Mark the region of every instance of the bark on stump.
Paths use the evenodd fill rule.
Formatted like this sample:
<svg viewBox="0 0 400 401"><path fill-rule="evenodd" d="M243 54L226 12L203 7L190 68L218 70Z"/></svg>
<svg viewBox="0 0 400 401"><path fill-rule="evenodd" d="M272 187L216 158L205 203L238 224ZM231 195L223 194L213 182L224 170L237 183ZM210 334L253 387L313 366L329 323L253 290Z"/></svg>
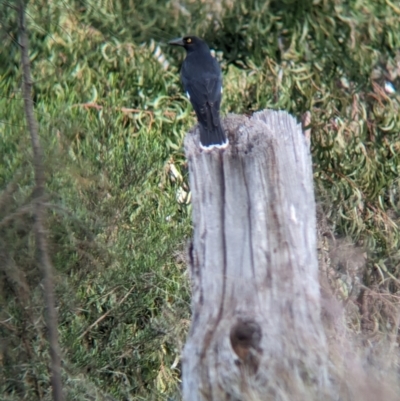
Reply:
<svg viewBox="0 0 400 401"><path fill-rule="evenodd" d="M309 144L302 132L301 126L287 113L266 110L255 114L251 118L230 115L223 121L231 143L227 150L206 152L200 149L197 128L186 136L185 149L188 162L192 195L194 235L189 254L192 286L192 325L183 354L183 397L185 401L222 400L306 400L312 394L322 397L327 397L329 387L326 340L320 316L320 297L316 248L315 205Z"/></svg>

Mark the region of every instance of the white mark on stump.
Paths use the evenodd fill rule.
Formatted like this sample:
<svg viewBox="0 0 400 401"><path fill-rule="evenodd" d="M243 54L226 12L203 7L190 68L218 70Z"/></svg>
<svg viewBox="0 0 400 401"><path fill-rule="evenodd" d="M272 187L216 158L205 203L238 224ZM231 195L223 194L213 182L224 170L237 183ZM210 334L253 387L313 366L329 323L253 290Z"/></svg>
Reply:
<svg viewBox="0 0 400 401"><path fill-rule="evenodd" d="M291 204L290 209L290 217L293 222L297 224L298 222L296 214L296 210L293 204L292 206Z"/></svg>

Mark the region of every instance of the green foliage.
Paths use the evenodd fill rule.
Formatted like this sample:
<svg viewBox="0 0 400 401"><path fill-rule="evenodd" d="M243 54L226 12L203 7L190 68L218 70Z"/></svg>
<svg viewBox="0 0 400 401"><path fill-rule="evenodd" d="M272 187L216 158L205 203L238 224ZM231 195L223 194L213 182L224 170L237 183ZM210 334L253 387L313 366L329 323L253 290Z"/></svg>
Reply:
<svg viewBox="0 0 400 401"><path fill-rule="evenodd" d="M182 145L184 134L195 121L191 107L182 94L177 68L184 54L165 45L168 39L190 32L204 36L215 49L224 71L223 112L245 113L264 108L285 109L299 117L309 109L312 115L312 147L316 190L338 235L349 235L368 250L370 261L364 281L392 294L398 292L399 156L400 139L399 94L386 94L383 80L391 78L398 86L400 54L399 9L387 1L306 0L225 2L221 9L217 3L192 1L176 2L140 1L41 0L29 3L27 19L29 24L35 109L45 150L48 185L48 225L52 257L57 274L57 293L65 385L68 399L107 399L109 393L120 400L178 398L179 378L179 356L189 321L189 293L182 254L191 231L189 206L176 197L188 188ZM0 50L0 255L0 340L0 393L7 399L49 399L48 354L40 282L41 278L36 265L30 198L34 186L29 136L25 124L21 89L21 72L15 11L3 2L1 6L0 32L3 44ZM171 162L179 174L171 174Z"/></svg>

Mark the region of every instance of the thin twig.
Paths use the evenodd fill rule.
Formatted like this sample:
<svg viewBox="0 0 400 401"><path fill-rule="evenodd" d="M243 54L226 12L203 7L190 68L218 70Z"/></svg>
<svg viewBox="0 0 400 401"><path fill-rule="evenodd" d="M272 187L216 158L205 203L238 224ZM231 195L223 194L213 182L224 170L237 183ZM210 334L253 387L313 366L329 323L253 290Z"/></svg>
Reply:
<svg viewBox="0 0 400 401"><path fill-rule="evenodd" d="M32 204L27 204L17 209L17 211L8 215L1 220L0 221L0 228L2 228L15 219L20 217L32 211Z"/></svg>
<svg viewBox="0 0 400 401"><path fill-rule="evenodd" d="M152 116L154 115L154 112L150 110L145 110L136 108L120 107L113 107L114 110L120 111L127 114L130 113L143 113L148 114ZM105 107L93 102L90 102L86 103L82 103L74 104L70 107L82 107L86 109L90 109L91 108L98 110L103 110ZM176 115L176 113L171 111L164 111L163 114L168 117L172 117Z"/></svg>
<svg viewBox="0 0 400 401"><path fill-rule="evenodd" d="M101 316L84 331L78 338L79 339L81 339L86 336L87 333L99 323L107 317L115 308L115 307L110 309ZM133 290L135 287L135 285L130 288L130 289L118 303L117 307L118 306L119 306L123 303Z"/></svg>

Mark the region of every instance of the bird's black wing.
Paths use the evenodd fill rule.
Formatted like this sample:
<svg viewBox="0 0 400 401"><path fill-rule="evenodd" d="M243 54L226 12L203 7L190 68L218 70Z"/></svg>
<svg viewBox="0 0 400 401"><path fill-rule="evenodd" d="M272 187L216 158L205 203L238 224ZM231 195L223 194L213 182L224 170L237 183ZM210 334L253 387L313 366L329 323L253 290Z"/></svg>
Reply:
<svg viewBox="0 0 400 401"><path fill-rule="evenodd" d="M190 72L184 63L182 67L181 76L184 89L188 95L195 111L198 119L200 123L211 132L220 125L219 114L219 110L221 101L222 79L217 61L213 60L217 64L215 67L215 72L203 72L200 74L194 74L193 68Z"/></svg>

